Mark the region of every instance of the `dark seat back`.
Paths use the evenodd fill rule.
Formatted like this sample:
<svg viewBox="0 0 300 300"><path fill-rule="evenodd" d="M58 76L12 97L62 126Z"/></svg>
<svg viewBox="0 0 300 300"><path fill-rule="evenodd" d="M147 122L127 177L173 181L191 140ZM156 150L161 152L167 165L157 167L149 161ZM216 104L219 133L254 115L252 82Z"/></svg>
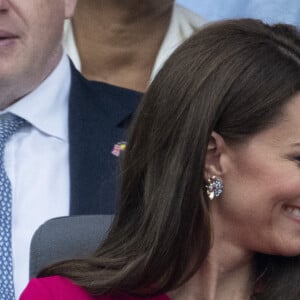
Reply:
<svg viewBox="0 0 300 300"><path fill-rule="evenodd" d="M82 216L70 216L51 219L46 222L39 227L32 238L30 252L30 268L29 272L30 278L35 277L40 270L48 265L62 260L74 258L80 258L85 257L93 253L99 245L101 241L105 238L112 221L113 217L112 215L86 215Z"/></svg>

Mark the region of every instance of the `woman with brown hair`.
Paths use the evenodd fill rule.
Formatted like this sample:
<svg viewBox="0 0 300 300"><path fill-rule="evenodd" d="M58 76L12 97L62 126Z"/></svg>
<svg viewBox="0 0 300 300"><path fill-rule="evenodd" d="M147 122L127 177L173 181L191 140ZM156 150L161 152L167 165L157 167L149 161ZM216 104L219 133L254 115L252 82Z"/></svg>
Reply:
<svg viewBox="0 0 300 300"><path fill-rule="evenodd" d="M56 264L42 271L39 279L33 279L20 299L89 299L110 300L141 299L145 296L154 300L239 300L252 299L275 300L298 300L300 296L300 136L300 36L296 29L287 25L268 25L256 20L245 19L225 21L207 26L178 48L161 70L145 96L132 126L123 163L123 179L120 205L108 237L90 259L68 261Z"/></svg>

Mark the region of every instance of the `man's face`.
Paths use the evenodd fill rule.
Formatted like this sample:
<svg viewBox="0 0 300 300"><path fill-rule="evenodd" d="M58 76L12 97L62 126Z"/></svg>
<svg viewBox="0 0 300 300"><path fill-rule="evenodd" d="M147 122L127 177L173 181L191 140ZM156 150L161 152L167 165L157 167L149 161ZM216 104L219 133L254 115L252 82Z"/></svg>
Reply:
<svg viewBox="0 0 300 300"><path fill-rule="evenodd" d="M49 74L55 67L61 58L62 50L61 41L64 19L72 16L76 0L0 0L0 109L4 108L36 88Z"/></svg>

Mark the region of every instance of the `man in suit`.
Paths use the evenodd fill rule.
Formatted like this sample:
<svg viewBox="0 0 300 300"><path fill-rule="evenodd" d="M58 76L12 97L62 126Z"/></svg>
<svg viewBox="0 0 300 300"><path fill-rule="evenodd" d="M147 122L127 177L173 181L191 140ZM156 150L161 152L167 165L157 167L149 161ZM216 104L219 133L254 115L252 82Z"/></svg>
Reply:
<svg viewBox="0 0 300 300"><path fill-rule="evenodd" d="M8 231L12 232L11 243L12 250L8 255L4 244L0 239L0 253L13 257L13 276L9 278L14 284L16 299L28 281L28 261L30 240L36 228L49 218L71 214L113 213L115 205L117 162L118 158L112 152L114 145L121 141L128 122L135 109L140 97L138 93L106 84L86 81L73 67L63 50L61 42L64 20L72 16L77 0L0 0L0 123L12 119L12 115L19 120L26 120L25 124L6 141L3 155L5 170L11 186L11 193L0 196L0 202L10 200L9 209L1 204L0 211L0 223L12 225ZM13 299L13 292L10 297L5 296L9 285L3 285L2 269L0 275L0 294L3 299ZM9 221L2 219L8 214Z"/></svg>

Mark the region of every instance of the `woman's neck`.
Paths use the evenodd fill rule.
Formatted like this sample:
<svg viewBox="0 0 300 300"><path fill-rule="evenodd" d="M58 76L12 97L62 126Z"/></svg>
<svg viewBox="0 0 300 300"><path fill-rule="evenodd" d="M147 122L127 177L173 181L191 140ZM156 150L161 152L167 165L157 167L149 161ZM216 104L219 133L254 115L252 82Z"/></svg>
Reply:
<svg viewBox="0 0 300 300"><path fill-rule="evenodd" d="M129 0L79 0L77 8L72 22L74 29L74 34L80 57L82 66L82 72L90 79L108 82L117 85L142 91L146 90L149 80L154 62L169 25L172 13L173 1L168 0L164 1L153 0L151 1Z"/></svg>
<svg viewBox="0 0 300 300"><path fill-rule="evenodd" d="M169 293L171 300L249 300L253 289L253 278L252 255L230 245L225 244L221 245L215 243L208 256L198 271L181 287L176 290Z"/></svg>
<svg viewBox="0 0 300 300"><path fill-rule="evenodd" d="M253 252L251 252L240 243L233 234L234 229L231 228L223 218L219 216L216 203L211 208L211 220L213 232L212 233L213 238L212 242L212 246L205 260L198 270L190 280L176 291L174 291L175 294L170 293L172 300L249 300L253 290L254 273L253 270Z"/></svg>

